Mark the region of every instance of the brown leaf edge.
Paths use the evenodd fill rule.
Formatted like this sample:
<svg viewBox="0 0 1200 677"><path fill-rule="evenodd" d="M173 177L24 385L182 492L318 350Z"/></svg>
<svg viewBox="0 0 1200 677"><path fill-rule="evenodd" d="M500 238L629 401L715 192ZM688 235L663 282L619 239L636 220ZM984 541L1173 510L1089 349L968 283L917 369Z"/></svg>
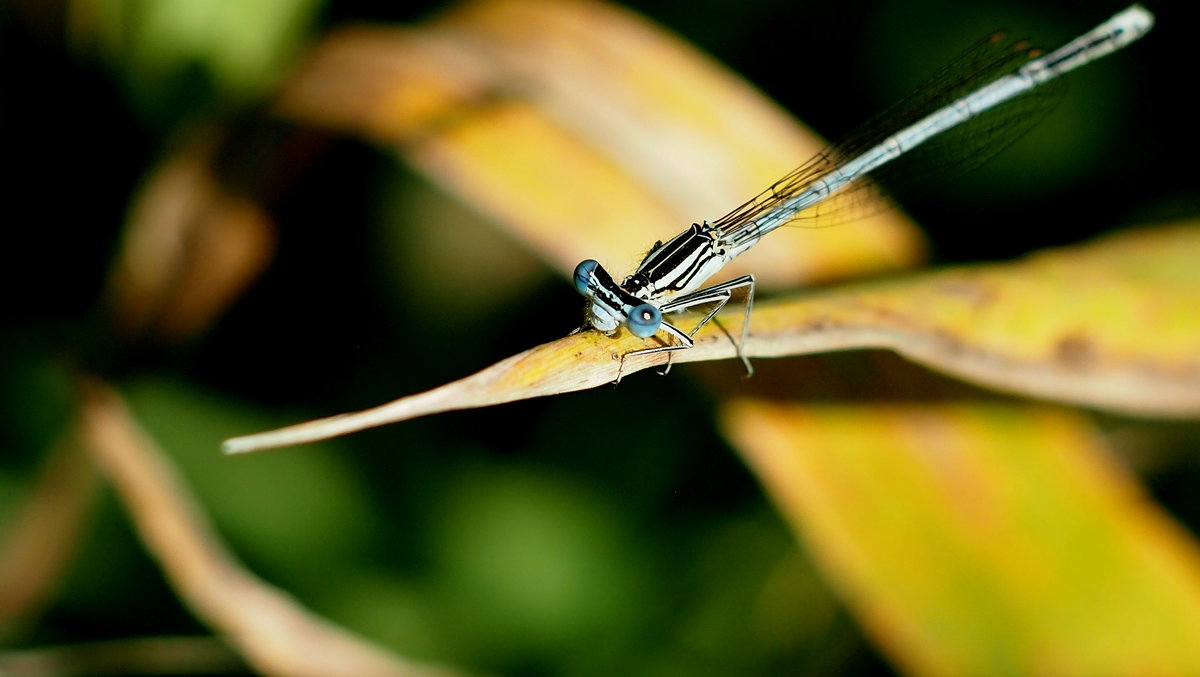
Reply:
<svg viewBox="0 0 1200 677"><path fill-rule="evenodd" d="M78 434L82 445L90 452L123 503L148 551L158 562L175 591L201 619L225 635L255 669L264 674L298 677L446 677L462 673L406 661L305 610L296 600L248 572L227 549L161 449L138 424L119 394L105 383L95 379L83 381Z"/></svg>

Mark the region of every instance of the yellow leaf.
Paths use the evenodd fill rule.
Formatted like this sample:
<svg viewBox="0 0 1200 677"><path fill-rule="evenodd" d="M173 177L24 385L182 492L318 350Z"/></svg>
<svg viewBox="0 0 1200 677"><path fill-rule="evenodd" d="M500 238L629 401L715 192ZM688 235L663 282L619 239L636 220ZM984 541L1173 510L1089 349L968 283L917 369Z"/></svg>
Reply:
<svg viewBox="0 0 1200 677"><path fill-rule="evenodd" d="M673 36L640 17L602 3L578 1L479 0L414 30L351 28L330 36L286 85L275 107L280 115L306 123L327 126L398 147L403 156L451 192L494 219L565 273L585 258L595 258L616 272L631 268L656 239L668 239L693 222L716 219L758 193L826 146L748 85ZM789 229L772 236L772 247L758 247L728 268L730 277L754 271L764 286L795 286L803 282L906 267L923 258L922 235L900 214L892 210L832 229Z"/></svg>
<svg viewBox="0 0 1200 677"><path fill-rule="evenodd" d="M228 638L249 664L262 674L319 677L330 675L371 675L398 677L450 677L459 673L438 666L418 664L395 655L312 613L283 591L258 578L240 563L215 530L167 455L133 417L121 395L100 380L83 381L80 415L77 427L78 439L113 487L149 553L156 559L168 582L197 617Z"/></svg>
<svg viewBox="0 0 1200 677"><path fill-rule="evenodd" d="M1144 415L1191 417L1200 415L1200 277L1200 223L1188 223L1133 231L1081 246L1039 253L1019 262L958 268L916 275L897 281L850 286L763 306L752 318L753 341L748 353L759 356L777 356L856 347L885 347L935 368L982 385L1043 398Z"/></svg>
<svg viewBox="0 0 1200 677"><path fill-rule="evenodd" d="M1138 414L1174 417L1200 417L1200 276L1200 223L1136 230L1073 248L1036 254L1021 262L952 269L914 275L904 280L852 285L756 304L744 352L753 357L777 357L861 348L890 348L907 357L981 385L1038 397ZM671 353L622 357L657 340L640 340L623 331L609 338L591 330L538 346L459 381L362 412L332 417L228 441L226 451L239 452L301 443L438 412L484 406L595 387L652 366L735 357L733 342L712 322L697 334L695 348ZM737 308L723 315L726 327L736 335L743 310Z"/></svg>
<svg viewBox="0 0 1200 677"><path fill-rule="evenodd" d="M1143 489L1117 464L1086 417L1064 411L1019 406L808 406L741 400L725 406L721 424L865 628L900 668L914 675L1019 674L1027 675L1194 674L1200 671L1200 551L1193 540L1146 496Z"/></svg>
<svg viewBox="0 0 1200 677"><path fill-rule="evenodd" d="M210 165L218 143L216 134L202 133L189 141L155 171L136 196L107 289L108 307L125 337L150 337L167 342L186 340L208 329L256 278L275 253L275 225L269 214L259 205L227 187L212 174Z"/></svg>

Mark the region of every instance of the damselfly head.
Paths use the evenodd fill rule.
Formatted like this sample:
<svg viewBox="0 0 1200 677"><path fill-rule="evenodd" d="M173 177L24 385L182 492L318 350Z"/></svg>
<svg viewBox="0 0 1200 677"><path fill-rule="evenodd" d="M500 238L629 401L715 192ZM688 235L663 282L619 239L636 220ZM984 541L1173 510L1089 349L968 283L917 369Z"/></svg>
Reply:
<svg viewBox="0 0 1200 677"><path fill-rule="evenodd" d="M654 335L660 328L663 322L661 310L653 304L642 302L617 285L605 269L594 260L589 259L579 263L574 272L574 281L577 291L588 299L587 322L595 329L611 333L624 323L635 336L646 338Z"/></svg>
<svg viewBox="0 0 1200 677"><path fill-rule="evenodd" d="M582 295L589 298L594 297L595 289L597 282L595 272L599 265L597 261L589 259L578 264L574 272L574 283L578 292Z"/></svg>
<svg viewBox="0 0 1200 677"><path fill-rule="evenodd" d="M588 299L586 320L589 325L598 330L608 333L615 331L624 319L619 291L611 277L597 261L588 259L577 265L574 274L574 283L578 292Z"/></svg>

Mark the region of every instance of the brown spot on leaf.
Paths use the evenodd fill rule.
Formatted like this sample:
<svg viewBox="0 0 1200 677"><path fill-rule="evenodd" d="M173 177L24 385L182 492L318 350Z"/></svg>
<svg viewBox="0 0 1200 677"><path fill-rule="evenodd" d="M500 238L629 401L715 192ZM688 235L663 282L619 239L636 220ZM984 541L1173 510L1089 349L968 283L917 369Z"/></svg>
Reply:
<svg viewBox="0 0 1200 677"><path fill-rule="evenodd" d="M1079 369L1086 368L1095 363L1097 356L1097 350L1093 343L1084 335L1076 333L1066 335L1059 340L1055 348L1056 359L1067 367Z"/></svg>
<svg viewBox="0 0 1200 677"><path fill-rule="evenodd" d="M806 324L808 325L802 329L805 331L818 332L829 329L833 326L828 317L819 317L811 320Z"/></svg>
<svg viewBox="0 0 1200 677"><path fill-rule="evenodd" d="M944 294L954 297L965 299L977 310L991 304L997 297L995 290L972 279L962 278L952 278L941 282L938 286L938 290Z"/></svg>
<svg viewBox="0 0 1200 677"><path fill-rule="evenodd" d="M930 333L931 338L938 342L939 346L944 353L948 355L958 355L966 352L966 346L959 335L953 332L942 329L935 329Z"/></svg>

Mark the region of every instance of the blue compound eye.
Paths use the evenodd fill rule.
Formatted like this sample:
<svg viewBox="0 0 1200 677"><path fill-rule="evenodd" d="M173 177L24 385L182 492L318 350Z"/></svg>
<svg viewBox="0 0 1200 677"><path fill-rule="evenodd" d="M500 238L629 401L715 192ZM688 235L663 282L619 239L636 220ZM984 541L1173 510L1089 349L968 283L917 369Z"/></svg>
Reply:
<svg viewBox="0 0 1200 677"><path fill-rule="evenodd" d="M662 325L662 313L658 308L648 303L643 303L633 308L628 317L627 325L632 334L641 338L647 338L654 335Z"/></svg>
<svg viewBox="0 0 1200 677"><path fill-rule="evenodd" d="M589 259L578 264L574 272L574 281L577 291L586 297L592 297L594 294L591 284L594 272L599 265L597 261Z"/></svg>

